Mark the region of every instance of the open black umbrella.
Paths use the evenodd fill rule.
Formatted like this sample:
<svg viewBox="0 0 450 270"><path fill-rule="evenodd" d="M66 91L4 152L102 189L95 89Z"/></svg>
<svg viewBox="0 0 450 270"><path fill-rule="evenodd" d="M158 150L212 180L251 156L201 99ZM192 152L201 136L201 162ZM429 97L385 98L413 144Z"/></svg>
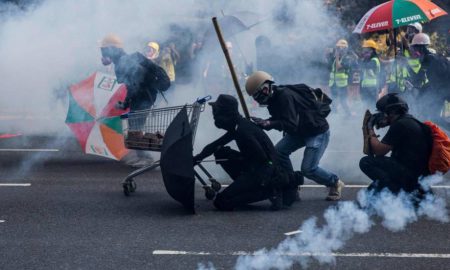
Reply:
<svg viewBox="0 0 450 270"><path fill-rule="evenodd" d="M173 120L166 131L162 146L160 163L162 175L165 187L170 196L182 204L186 208L194 213L195 213L194 204L194 199L195 177L194 179L192 136L192 131L190 126L186 107L184 107Z"/></svg>

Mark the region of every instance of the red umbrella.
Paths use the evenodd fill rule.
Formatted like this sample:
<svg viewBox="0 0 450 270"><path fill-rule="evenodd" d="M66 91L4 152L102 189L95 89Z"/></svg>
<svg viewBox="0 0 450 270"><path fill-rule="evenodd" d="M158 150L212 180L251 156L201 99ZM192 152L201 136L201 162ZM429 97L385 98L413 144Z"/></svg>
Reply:
<svg viewBox="0 0 450 270"><path fill-rule="evenodd" d="M416 22L427 22L447 14L443 9L430 1L426 0L391 0L375 7L368 11L359 22L353 32L356 33L365 33L397 28L403 26Z"/></svg>
<svg viewBox="0 0 450 270"><path fill-rule="evenodd" d="M97 72L86 79L70 88L69 95L69 107L67 115L66 122L78 140L85 153L97 155L119 160L129 151L124 147L120 115L127 111L116 109L114 105L119 101L123 101L126 95L126 87L122 84L118 84L116 78L110 75Z"/></svg>

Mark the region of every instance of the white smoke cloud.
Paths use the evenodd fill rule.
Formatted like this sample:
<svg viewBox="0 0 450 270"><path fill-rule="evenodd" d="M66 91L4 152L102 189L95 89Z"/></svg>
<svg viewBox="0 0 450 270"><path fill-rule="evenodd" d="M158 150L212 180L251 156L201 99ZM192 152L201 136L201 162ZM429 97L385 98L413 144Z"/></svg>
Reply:
<svg viewBox="0 0 450 270"><path fill-rule="evenodd" d="M259 250L249 255L243 255L238 258L235 266L236 270L253 269L263 270L276 269L290 269L295 264L300 264L303 268L307 268L313 259L322 264L335 264L335 258L333 252L343 247L353 235L367 233L375 224L374 218L381 218L381 224L392 232L396 232L404 230L406 226L422 217L441 222L449 222L449 218L445 200L435 196L430 193L419 203L416 209L414 205L415 200L413 195L402 192L396 195L386 190L376 194L365 190L360 190L357 195L357 200L353 202L340 202L335 206L328 208L323 215L324 219L323 225L318 225L316 216L303 222L299 229L302 233L284 240L276 248ZM442 176L434 175L425 178L420 182L437 183L442 182ZM215 269L212 263L201 265L202 269Z"/></svg>

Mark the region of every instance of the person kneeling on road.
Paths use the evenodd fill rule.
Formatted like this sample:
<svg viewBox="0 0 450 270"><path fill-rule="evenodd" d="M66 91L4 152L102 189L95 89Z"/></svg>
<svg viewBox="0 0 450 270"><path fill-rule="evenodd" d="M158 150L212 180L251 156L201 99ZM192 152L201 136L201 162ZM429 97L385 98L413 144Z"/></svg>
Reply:
<svg viewBox="0 0 450 270"><path fill-rule="evenodd" d="M318 183L329 187L329 192L326 200L333 201L337 201L341 199L341 191L344 185L337 175L324 169L319 167L319 163L328 145L330 134L328 122L325 118L329 112L329 104L332 101L322 93L320 89L313 89L304 84L292 85L275 85L271 75L262 71L257 71L248 78L246 84L246 91L251 96L261 105L267 105L271 118L265 120L257 118L253 118L257 125L266 130L270 130L275 129L283 132L285 135L275 146L280 158L280 164L287 172L293 172L293 167L290 158L291 154L300 148L305 147L303 158L301 166L301 171L304 176ZM328 104L322 103L326 98ZM322 97L317 97L318 93Z"/></svg>
<svg viewBox="0 0 450 270"><path fill-rule="evenodd" d="M199 154L194 157L194 164L199 163L205 158L213 154L225 171L229 174L233 181L229 186L217 195L214 201L215 207L220 210L230 211L239 206L269 199L272 203L271 210L278 210L285 206L290 206L294 201L296 197L283 197L283 189L287 188L291 189L290 185L302 184L303 178L299 172L287 174L278 164L278 159L276 151L269 137L251 121L244 118L238 113L238 102L233 96L221 94L216 101L208 104L212 105L214 124L219 128L227 131L223 136L206 146ZM234 140L240 151L234 150L225 145Z"/></svg>
<svg viewBox="0 0 450 270"><path fill-rule="evenodd" d="M363 157L360 161L360 168L373 182L368 189L378 192L387 187L392 193L397 193L401 190L408 192L423 192L418 181L420 176L424 176L429 174L428 167L428 163L431 152L432 139L430 131L427 127L408 113L408 104L395 93L391 93L384 96L376 103L376 107L379 112L372 115L363 125L367 138L364 138L369 147L365 147L367 156ZM380 142L377 137L374 131L375 125L377 128L389 126L389 130ZM391 157L385 157L390 152L392 152Z"/></svg>

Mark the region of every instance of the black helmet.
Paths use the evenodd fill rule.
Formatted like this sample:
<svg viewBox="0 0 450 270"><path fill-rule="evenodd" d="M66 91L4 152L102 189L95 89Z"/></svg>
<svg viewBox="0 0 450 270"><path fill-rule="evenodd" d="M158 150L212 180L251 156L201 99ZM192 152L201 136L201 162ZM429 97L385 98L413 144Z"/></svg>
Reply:
<svg viewBox="0 0 450 270"><path fill-rule="evenodd" d="M393 110L399 110L403 112L403 113L407 113L409 109L408 104L402 98L398 96L398 93L389 93L381 98L377 101L376 106L377 110L384 113L387 113Z"/></svg>

